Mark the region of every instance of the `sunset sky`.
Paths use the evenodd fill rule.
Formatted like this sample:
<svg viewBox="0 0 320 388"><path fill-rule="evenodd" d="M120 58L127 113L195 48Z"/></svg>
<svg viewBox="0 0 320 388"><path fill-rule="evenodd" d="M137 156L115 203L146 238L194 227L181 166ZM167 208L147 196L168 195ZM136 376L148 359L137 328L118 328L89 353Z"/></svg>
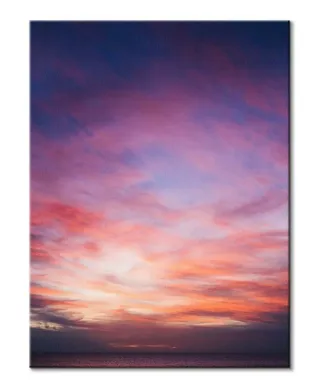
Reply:
<svg viewBox="0 0 320 388"><path fill-rule="evenodd" d="M288 22L180 23L92 23L32 22L31 27L31 282L31 347L32 351L96 352L288 352L288 323L288 171L289 131L288 127L289 27Z"/></svg>

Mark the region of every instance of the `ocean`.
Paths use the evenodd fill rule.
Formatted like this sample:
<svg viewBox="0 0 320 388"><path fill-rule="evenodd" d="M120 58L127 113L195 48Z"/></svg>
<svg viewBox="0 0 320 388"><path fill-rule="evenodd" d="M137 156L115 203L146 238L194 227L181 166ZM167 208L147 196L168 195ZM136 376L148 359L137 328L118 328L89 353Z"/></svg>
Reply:
<svg viewBox="0 0 320 388"><path fill-rule="evenodd" d="M35 368L39 367L46 368L290 368L289 355L269 354L254 354L238 355L230 354L111 354L49 354L32 354L30 360L30 367Z"/></svg>

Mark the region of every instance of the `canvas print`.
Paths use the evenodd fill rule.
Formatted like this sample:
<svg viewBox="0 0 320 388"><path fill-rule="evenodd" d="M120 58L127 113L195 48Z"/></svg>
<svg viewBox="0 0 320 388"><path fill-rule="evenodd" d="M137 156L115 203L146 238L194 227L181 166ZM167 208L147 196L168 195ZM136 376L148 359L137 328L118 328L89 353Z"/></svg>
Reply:
<svg viewBox="0 0 320 388"><path fill-rule="evenodd" d="M119 22L86 22L39 21L30 23L31 157L30 272L30 367L129 368L213 368L290 367L289 150L289 70L290 24L286 22Z"/></svg>

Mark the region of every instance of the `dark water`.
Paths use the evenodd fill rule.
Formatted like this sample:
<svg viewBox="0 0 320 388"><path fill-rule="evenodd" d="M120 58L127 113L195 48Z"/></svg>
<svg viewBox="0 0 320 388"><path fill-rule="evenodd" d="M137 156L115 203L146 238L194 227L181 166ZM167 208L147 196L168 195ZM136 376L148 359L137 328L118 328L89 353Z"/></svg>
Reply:
<svg viewBox="0 0 320 388"><path fill-rule="evenodd" d="M289 361L287 355L234 355L212 354L189 354L185 355L177 354L117 354L109 355L111 354L32 354L30 367L59 367L98 368L179 368L187 367L194 368L221 368L225 367L234 368L280 368L289 368Z"/></svg>

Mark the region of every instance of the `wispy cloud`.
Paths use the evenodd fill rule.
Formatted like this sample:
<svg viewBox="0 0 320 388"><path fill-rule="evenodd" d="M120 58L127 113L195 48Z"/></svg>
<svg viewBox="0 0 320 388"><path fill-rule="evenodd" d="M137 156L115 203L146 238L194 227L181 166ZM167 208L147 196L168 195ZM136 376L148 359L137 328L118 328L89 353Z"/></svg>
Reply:
<svg viewBox="0 0 320 388"><path fill-rule="evenodd" d="M32 26L31 125L31 281L32 347L50 349L66 340L66 347L77 342L81 331L83 349L120 349L164 351L168 349L204 351L240 349L245 345L254 349L261 339L263 349L277 349L277 341L287 329L288 303L288 107L286 34L280 25L275 26L279 39L265 44L272 34L265 26L257 27L255 35L249 26L239 27L226 24L163 23L127 24L40 24ZM284 338L279 347L286 348Z"/></svg>

